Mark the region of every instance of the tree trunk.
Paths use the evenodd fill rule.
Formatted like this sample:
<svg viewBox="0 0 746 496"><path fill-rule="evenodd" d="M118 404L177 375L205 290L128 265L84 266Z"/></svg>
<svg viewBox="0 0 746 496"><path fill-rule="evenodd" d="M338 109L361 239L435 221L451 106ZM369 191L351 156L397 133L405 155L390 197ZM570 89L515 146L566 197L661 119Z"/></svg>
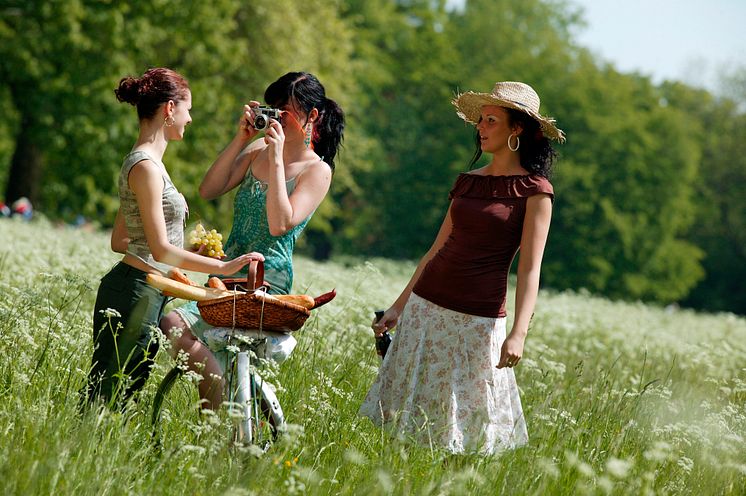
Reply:
<svg viewBox="0 0 746 496"><path fill-rule="evenodd" d="M43 164L41 148L34 142L32 135L33 125L28 117L23 116L20 123L19 130L16 140L16 146L12 157L5 195L5 203L9 205L19 198L26 196L36 208L40 198L40 185Z"/></svg>

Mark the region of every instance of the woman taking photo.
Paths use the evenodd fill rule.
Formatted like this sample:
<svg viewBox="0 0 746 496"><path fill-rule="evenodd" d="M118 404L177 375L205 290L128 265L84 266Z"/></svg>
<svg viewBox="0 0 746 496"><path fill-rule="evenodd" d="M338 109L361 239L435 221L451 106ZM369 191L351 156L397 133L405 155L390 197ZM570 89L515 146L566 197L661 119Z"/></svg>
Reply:
<svg viewBox="0 0 746 496"><path fill-rule="evenodd" d="M555 154L548 139L564 141L564 135L554 124L554 120L539 114L539 97L529 85L517 82L499 82L490 93L463 93L453 100L458 116L476 126L476 150L471 167L484 152L492 154L488 165L459 175L449 195L450 206L432 247L422 259L408 285L394 303L373 326L376 336L396 326L395 337L360 411L376 423L392 423L396 431L426 444L430 442L454 453L477 452L488 454L527 443L528 436L513 369L520 361L539 288L539 272L551 218L553 189L548 179ZM519 248L515 309L511 332L506 336L506 299L509 268Z"/></svg>
<svg viewBox="0 0 746 496"><path fill-rule="evenodd" d="M94 349L88 383L88 401L101 397L110 407L124 402L142 388L150 372L158 346L154 330L162 316L166 300L159 290L149 286L145 281L147 273L164 274L173 267L209 273L232 274L254 259L264 259L260 253L243 254L226 263L184 250L184 229L187 207L185 200L173 184L162 161L168 142L182 140L186 126L190 123L191 95L187 81L179 74L167 68L153 68L138 78L126 77L121 80L115 93L118 100L136 106L139 120L139 136L131 152L125 156L119 177L120 204L111 238L112 249L125 255L101 280L94 309L93 330Z"/></svg>
<svg viewBox="0 0 746 496"><path fill-rule="evenodd" d="M334 160L342 142L344 129L344 113L337 103L327 97L323 86L313 74L302 72L289 72L268 86L264 94L264 103L281 111L280 120L270 119L267 129L259 132L253 124L259 102L253 101L245 107L235 136L207 172L200 187L200 195L206 199L214 199L238 188L234 201L234 216L232 229L224 249L227 259L251 250L265 254L265 279L269 284L269 294L288 294L292 288L293 276L292 258L295 242L328 192L334 169ZM220 405L222 386L222 371L208 348L201 340L204 331L210 327L201 318L195 303L191 302L167 314L161 322L161 328L169 334L174 344L172 352L186 351L189 356L188 367L203 376L198 389L206 407L214 409ZM233 277L247 277L244 270L231 275ZM183 329L181 333L169 333L172 328ZM254 140L261 132L264 138Z"/></svg>

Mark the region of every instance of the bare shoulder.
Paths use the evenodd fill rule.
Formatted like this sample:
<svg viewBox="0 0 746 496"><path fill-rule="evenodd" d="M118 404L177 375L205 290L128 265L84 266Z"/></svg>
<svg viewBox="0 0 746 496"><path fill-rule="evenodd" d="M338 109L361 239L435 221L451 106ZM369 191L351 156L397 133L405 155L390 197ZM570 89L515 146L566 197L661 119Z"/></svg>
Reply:
<svg viewBox="0 0 746 496"><path fill-rule="evenodd" d="M303 165L301 170L297 177L299 181L307 179L311 179L315 180L326 179L330 180L332 175L332 170L329 164L319 158L315 158L310 160L309 160Z"/></svg>
<svg viewBox="0 0 746 496"><path fill-rule="evenodd" d="M549 202L551 205L552 201L552 194L547 192L539 191L527 197L527 202L535 204Z"/></svg>
<svg viewBox="0 0 746 496"><path fill-rule="evenodd" d="M147 189L155 192L164 185L164 181L161 167L151 160L146 159L140 161L133 165L129 172L128 181L129 186L135 194L140 194Z"/></svg>
<svg viewBox="0 0 746 496"><path fill-rule="evenodd" d="M552 198L551 194L543 192L539 192L530 196L526 200L526 212L528 216L550 216L552 211Z"/></svg>
<svg viewBox="0 0 746 496"><path fill-rule="evenodd" d="M242 158L248 156L254 157L268 146L263 139L257 139L244 147L239 156Z"/></svg>
<svg viewBox="0 0 746 496"><path fill-rule="evenodd" d="M465 174L469 175L473 175L482 176L486 175L486 170L487 166L483 166L483 167L465 172Z"/></svg>
<svg viewBox="0 0 746 496"><path fill-rule="evenodd" d="M161 168L156 163L149 159L144 159L133 164L130 170L129 174L129 178L136 177L139 179L146 179L152 176L161 176Z"/></svg>

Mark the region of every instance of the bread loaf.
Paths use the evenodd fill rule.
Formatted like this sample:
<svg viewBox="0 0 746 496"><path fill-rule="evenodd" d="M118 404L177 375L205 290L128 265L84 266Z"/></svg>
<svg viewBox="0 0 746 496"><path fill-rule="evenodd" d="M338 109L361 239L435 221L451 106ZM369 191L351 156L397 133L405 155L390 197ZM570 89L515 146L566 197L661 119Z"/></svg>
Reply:
<svg viewBox="0 0 746 496"><path fill-rule="evenodd" d="M188 300L199 301L205 301L241 293L239 292L231 291L188 285L169 278L154 274L148 274L145 281L150 285L161 290L164 294Z"/></svg>
<svg viewBox="0 0 746 496"><path fill-rule="evenodd" d="M310 309L314 307L315 303L313 298L307 295L273 295L279 300L298 305L310 310Z"/></svg>
<svg viewBox="0 0 746 496"><path fill-rule="evenodd" d="M169 278L176 281L192 286L198 286L198 284L192 281L177 267L173 267L168 273Z"/></svg>
<svg viewBox="0 0 746 496"><path fill-rule="evenodd" d="M208 287L222 290L227 291L228 289L221 279L217 277L213 276L208 279Z"/></svg>

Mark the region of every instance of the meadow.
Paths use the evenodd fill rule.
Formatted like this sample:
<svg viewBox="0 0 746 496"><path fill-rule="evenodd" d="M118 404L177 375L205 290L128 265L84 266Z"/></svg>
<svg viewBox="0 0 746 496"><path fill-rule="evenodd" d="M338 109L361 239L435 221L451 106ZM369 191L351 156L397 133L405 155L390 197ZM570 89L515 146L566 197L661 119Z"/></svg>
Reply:
<svg viewBox="0 0 746 496"><path fill-rule="evenodd" d="M746 319L728 314L699 314L691 311L607 300L584 293L542 291L530 331L524 359L516 370L529 429L530 445L492 457L459 456L395 439L355 414L379 367L369 326L374 309L385 308L398 294L415 268L411 263L340 258L324 263L296 257L296 291L317 295L336 286L338 298L317 311L295 338L300 342L290 358L270 372L290 425L278 442L267 453L229 443L224 415L195 415L196 388L187 382L181 388L183 401L169 412L181 428L158 449L153 446L149 424L151 401L159 380L174 364L163 352L139 403L124 414L103 410L78 413L78 391L84 383L91 354L91 316L98 280L119 258L109 250L108 234L56 227L44 221L0 220L0 394L0 488L4 494L144 495L377 494L437 495L458 494L746 494Z"/></svg>

